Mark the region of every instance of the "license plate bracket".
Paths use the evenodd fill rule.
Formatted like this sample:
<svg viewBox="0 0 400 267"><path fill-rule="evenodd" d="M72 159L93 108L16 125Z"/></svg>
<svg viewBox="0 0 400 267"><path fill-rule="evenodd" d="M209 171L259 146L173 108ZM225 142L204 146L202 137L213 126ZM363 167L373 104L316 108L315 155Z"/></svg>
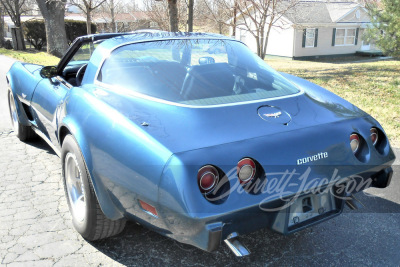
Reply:
<svg viewBox="0 0 400 267"><path fill-rule="evenodd" d="M314 194L308 194L299 196L287 209L286 224L286 230L285 232L289 233L294 232L315 224L323 221L340 214L343 208L344 200L339 196L342 194L332 194L331 190L324 190Z"/></svg>

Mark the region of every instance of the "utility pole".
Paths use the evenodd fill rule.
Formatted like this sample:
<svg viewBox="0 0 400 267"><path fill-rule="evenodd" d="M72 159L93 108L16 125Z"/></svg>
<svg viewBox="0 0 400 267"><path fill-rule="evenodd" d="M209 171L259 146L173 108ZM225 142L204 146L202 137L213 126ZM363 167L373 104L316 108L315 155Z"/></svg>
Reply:
<svg viewBox="0 0 400 267"><path fill-rule="evenodd" d="M194 0L188 0L188 18L187 22L188 28L188 32L193 32L193 14L194 4Z"/></svg>

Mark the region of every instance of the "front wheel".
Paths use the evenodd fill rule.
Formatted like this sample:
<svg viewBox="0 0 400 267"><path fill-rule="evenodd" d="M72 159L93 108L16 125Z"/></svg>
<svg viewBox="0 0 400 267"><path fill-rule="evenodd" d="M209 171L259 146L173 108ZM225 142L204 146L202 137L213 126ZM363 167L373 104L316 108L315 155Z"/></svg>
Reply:
<svg viewBox="0 0 400 267"><path fill-rule="evenodd" d="M106 217L102 211L99 204L85 163L77 143L72 135L67 135L63 141L61 154L62 166L62 173L65 192L71 214L74 227L84 238L90 241L98 240L112 236L122 232L126 224L126 220L122 219L112 221Z"/></svg>
<svg viewBox="0 0 400 267"><path fill-rule="evenodd" d="M8 92L8 99L9 109L11 120L12 126L14 131L17 135L18 138L22 141L28 141L34 139L36 136L35 132L34 132L30 126L27 126L23 125L19 122L17 108L16 110L16 105L14 97L11 89L9 89Z"/></svg>

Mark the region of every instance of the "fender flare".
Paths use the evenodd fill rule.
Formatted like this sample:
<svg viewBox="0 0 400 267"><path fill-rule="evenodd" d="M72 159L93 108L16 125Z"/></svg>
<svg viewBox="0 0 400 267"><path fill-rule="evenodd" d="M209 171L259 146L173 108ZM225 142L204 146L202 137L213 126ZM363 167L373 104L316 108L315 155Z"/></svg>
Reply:
<svg viewBox="0 0 400 267"><path fill-rule="evenodd" d="M13 94L17 112L18 116L18 119L19 123L25 126L31 126L31 123L27 116L25 112L18 94L17 95L16 91L13 86L13 78L12 78L10 73L7 73L6 76L7 83L8 85L7 94L7 98L9 97L8 94L8 90L11 90L12 94ZM7 100L7 104L8 102L10 100Z"/></svg>
<svg viewBox="0 0 400 267"><path fill-rule="evenodd" d="M62 122L60 126L58 132L60 145L62 148L62 140L66 136L62 134L71 134L77 143L78 145L85 163L99 204L101 209L105 215L107 217L112 220L122 219L124 216L120 210L116 206L112 200L100 178L96 176L96 173L94 172L90 148L88 143L84 135L81 130L79 123L71 117L65 117Z"/></svg>

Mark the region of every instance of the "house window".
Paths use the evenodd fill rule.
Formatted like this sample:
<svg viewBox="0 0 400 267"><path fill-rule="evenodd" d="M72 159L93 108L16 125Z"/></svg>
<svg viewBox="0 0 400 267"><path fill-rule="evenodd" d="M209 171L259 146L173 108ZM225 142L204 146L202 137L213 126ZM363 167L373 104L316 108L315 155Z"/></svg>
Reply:
<svg viewBox="0 0 400 267"><path fill-rule="evenodd" d="M315 29L313 28L309 28L311 29L306 29L305 43L305 47L314 47L315 45Z"/></svg>
<svg viewBox="0 0 400 267"><path fill-rule="evenodd" d="M344 46L355 45L356 43L356 30L355 28L351 28L349 29L336 29L335 44L335 46Z"/></svg>

